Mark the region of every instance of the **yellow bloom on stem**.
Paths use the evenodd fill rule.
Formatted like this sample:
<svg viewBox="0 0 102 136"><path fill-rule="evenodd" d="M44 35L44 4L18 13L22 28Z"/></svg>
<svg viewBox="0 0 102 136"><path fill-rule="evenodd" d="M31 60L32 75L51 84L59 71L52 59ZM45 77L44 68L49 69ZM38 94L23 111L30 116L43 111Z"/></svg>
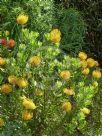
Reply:
<svg viewBox="0 0 102 136"><path fill-rule="evenodd" d="M0 127L4 126L4 124L5 124L3 119L1 117L0 120Z"/></svg>
<svg viewBox="0 0 102 136"><path fill-rule="evenodd" d="M75 95L75 91L74 93L73 89L70 89L64 88L63 91L66 95L71 96L71 95Z"/></svg>
<svg viewBox="0 0 102 136"><path fill-rule="evenodd" d="M28 111L22 113L22 119L26 121L31 120L33 117L33 113L27 112Z"/></svg>
<svg viewBox="0 0 102 136"><path fill-rule="evenodd" d="M81 60L83 60L87 59L87 54L83 52L80 52L79 55L78 55Z"/></svg>
<svg viewBox="0 0 102 136"><path fill-rule="evenodd" d="M17 79L16 83L20 88L26 88L28 85L28 81L23 78L18 78L18 81Z"/></svg>
<svg viewBox="0 0 102 136"><path fill-rule="evenodd" d="M84 60L80 62L82 68L86 68L87 66L87 61Z"/></svg>
<svg viewBox="0 0 102 136"><path fill-rule="evenodd" d="M38 90L35 92L36 96L43 96L44 94L44 92L40 90Z"/></svg>
<svg viewBox="0 0 102 136"><path fill-rule="evenodd" d="M62 105L62 109L67 112L70 112L72 109L72 104L69 102L64 102Z"/></svg>
<svg viewBox="0 0 102 136"><path fill-rule="evenodd" d="M82 108L81 111L82 112L85 114L90 114L90 110L87 108Z"/></svg>
<svg viewBox="0 0 102 136"><path fill-rule="evenodd" d="M8 77L8 82L12 84L16 84L18 79L16 76L12 75Z"/></svg>
<svg viewBox="0 0 102 136"><path fill-rule="evenodd" d="M102 75L100 71L99 70L95 70L92 72L92 76L95 78L101 78Z"/></svg>
<svg viewBox="0 0 102 136"><path fill-rule="evenodd" d="M98 61L95 61L95 66L99 66L99 65Z"/></svg>
<svg viewBox="0 0 102 136"><path fill-rule="evenodd" d="M21 25L23 25L27 23L28 21L28 17L29 16L25 15L22 14L18 16L17 19L17 23Z"/></svg>
<svg viewBox="0 0 102 136"><path fill-rule="evenodd" d="M61 34L60 30L56 29L53 29L50 33L50 38L53 43L59 43L61 39Z"/></svg>
<svg viewBox="0 0 102 136"><path fill-rule="evenodd" d="M5 30L7 31L4 32L6 36L9 36L10 32L9 34L9 31Z"/></svg>
<svg viewBox="0 0 102 136"><path fill-rule="evenodd" d="M94 87L98 87L98 82L96 81L94 81L93 84Z"/></svg>
<svg viewBox="0 0 102 136"><path fill-rule="evenodd" d="M94 67L95 65L96 64L94 59L90 58L88 58L87 61L87 65L90 67Z"/></svg>
<svg viewBox="0 0 102 136"><path fill-rule="evenodd" d="M24 98L23 101L23 103L22 103L25 108L27 109L31 109L32 110L36 109L36 106L32 100L27 98Z"/></svg>
<svg viewBox="0 0 102 136"><path fill-rule="evenodd" d="M9 93L13 91L12 86L9 84L3 84L1 87L1 92L8 94Z"/></svg>
<svg viewBox="0 0 102 136"><path fill-rule="evenodd" d="M60 77L65 80L69 79L71 77L71 73L69 71L65 70L64 72L63 70L60 74Z"/></svg>
<svg viewBox="0 0 102 136"><path fill-rule="evenodd" d="M6 62L4 58L0 57L0 66L2 66L6 64Z"/></svg>
<svg viewBox="0 0 102 136"><path fill-rule="evenodd" d="M82 70L82 72L84 75L88 75L90 71L89 68L86 68Z"/></svg>
<svg viewBox="0 0 102 136"><path fill-rule="evenodd" d="M38 56L34 56L29 59L29 63L33 66L38 66L41 62L41 58Z"/></svg>

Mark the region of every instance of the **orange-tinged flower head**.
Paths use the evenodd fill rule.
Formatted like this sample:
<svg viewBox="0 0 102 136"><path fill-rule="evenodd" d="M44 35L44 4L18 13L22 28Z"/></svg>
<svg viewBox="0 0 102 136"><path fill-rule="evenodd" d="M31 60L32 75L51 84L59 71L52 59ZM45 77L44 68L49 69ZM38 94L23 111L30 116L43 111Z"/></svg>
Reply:
<svg viewBox="0 0 102 136"><path fill-rule="evenodd" d="M20 88L26 88L28 85L28 81L23 78L18 78L18 81L17 79L16 83Z"/></svg>
<svg viewBox="0 0 102 136"><path fill-rule="evenodd" d="M15 41L12 39L10 39L7 43L8 47L11 48L15 46Z"/></svg>
<svg viewBox="0 0 102 136"><path fill-rule="evenodd" d="M96 64L94 59L90 58L89 59L88 57L87 62L88 67L94 67L95 65Z"/></svg>
<svg viewBox="0 0 102 136"><path fill-rule="evenodd" d="M25 109L29 109L32 110L36 109L36 105L35 104L31 99L25 98L23 99L23 103L22 103L25 108Z"/></svg>
<svg viewBox="0 0 102 136"><path fill-rule="evenodd" d="M62 109L67 112L70 112L72 109L72 104L69 102L64 102L62 105Z"/></svg>
<svg viewBox="0 0 102 136"><path fill-rule="evenodd" d="M82 112L85 114L90 114L90 110L87 108L82 108L81 111Z"/></svg>
<svg viewBox="0 0 102 136"><path fill-rule="evenodd" d="M59 43L61 39L61 34L60 30L56 29L53 29L50 33L50 38L53 43Z"/></svg>
<svg viewBox="0 0 102 136"><path fill-rule="evenodd" d="M26 111L22 113L22 119L26 121L31 120L33 117L33 113Z"/></svg>
<svg viewBox="0 0 102 136"><path fill-rule="evenodd" d="M3 119L1 117L0 120L0 127L4 126L4 124L5 124Z"/></svg>
<svg viewBox="0 0 102 136"><path fill-rule="evenodd" d="M6 62L4 58L0 57L0 66L2 66L6 64Z"/></svg>
<svg viewBox="0 0 102 136"><path fill-rule="evenodd" d="M3 84L1 87L1 92L8 94L9 93L13 91L12 86L9 84Z"/></svg>
<svg viewBox="0 0 102 136"><path fill-rule="evenodd" d="M81 60L86 60L87 58L87 54L83 52L80 52L79 55L78 55Z"/></svg>
<svg viewBox="0 0 102 136"><path fill-rule="evenodd" d="M100 71L99 70L95 70L92 72L92 76L95 78L101 78L102 75Z"/></svg>
<svg viewBox="0 0 102 136"><path fill-rule="evenodd" d="M17 19L17 23L21 25L23 25L27 23L28 21L28 17L29 16L25 15L22 14L18 16Z"/></svg>
<svg viewBox="0 0 102 136"><path fill-rule="evenodd" d="M12 75L8 77L8 82L11 84L16 84L18 79L16 76Z"/></svg>
<svg viewBox="0 0 102 136"><path fill-rule="evenodd" d="M29 59L29 63L33 66L38 66L41 62L41 58L38 56L34 56Z"/></svg>
<svg viewBox="0 0 102 136"><path fill-rule="evenodd" d="M73 89L70 89L64 88L63 91L66 95L70 96L75 95L75 93Z"/></svg>
<svg viewBox="0 0 102 136"><path fill-rule="evenodd" d="M90 71L90 69L88 68L86 68L82 70L82 72L84 75L88 75Z"/></svg>
<svg viewBox="0 0 102 136"><path fill-rule="evenodd" d="M60 74L60 77L65 80L69 79L71 76L70 72L66 70L64 72L63 70Z"/></svg>

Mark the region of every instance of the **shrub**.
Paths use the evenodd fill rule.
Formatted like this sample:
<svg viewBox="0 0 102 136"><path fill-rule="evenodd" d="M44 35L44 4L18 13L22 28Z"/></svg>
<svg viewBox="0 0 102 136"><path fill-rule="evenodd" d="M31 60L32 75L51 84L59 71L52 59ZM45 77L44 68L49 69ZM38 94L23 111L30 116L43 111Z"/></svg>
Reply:
<svg viewBox="0 0 102 136"><path fill-rule="evenodd" d="M60 7L57 11L58 13L57 17L58 15L58 27L61 29L62 35L61 48L68 52L69 53L75 56L77 54L78 54L79 51L82 50L83 46L85 46L84 39L86 31L86 25L80 13L80 12L73 8L64 9L63 6L61 9Z"/></svg>
<svg viewBox="0 0 102 136"><path fill-rule="evenodd" d="M80 60L77 58L73 58L61 52L59 48L59 40L61 35L59 30L54 30L50 32L52 33L45 34L42 41L38 41L39 33L31 31L27 29L23 29L21 35L20 40L20 44L17 51L16 49L19 43L16 40L16 44L11 48L9 48L8 44L0 46L0 55L1 53L0 63L0 116L1 136L6 135L6 134L15 136L26 135L33 136L37 135L39 136L50 135L54 136L66 134L69 135L73 135L79 131L84 134L84 133L87 128L87 117L91 111L92 98L96 95L98 88L98 84L101 75L100 70L98 67L98 62L93 59L87 59L87 54L80 52L79 55ZM89 68L89 73L82 71ZM59 55L62 55L62 57L59 61ZM97 73L92 76L93 71ZM54 32L54 39L52 36ZM8 43L9 38L8 36L7 43Z"/></svg>

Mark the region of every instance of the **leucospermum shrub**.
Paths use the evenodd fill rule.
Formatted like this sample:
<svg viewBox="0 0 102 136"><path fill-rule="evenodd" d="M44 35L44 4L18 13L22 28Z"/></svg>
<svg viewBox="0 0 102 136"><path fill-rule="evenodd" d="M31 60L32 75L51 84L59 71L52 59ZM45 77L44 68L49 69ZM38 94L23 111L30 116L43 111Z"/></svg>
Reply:
<svg viewBox="0 0 102 136"><path fill-rule="evenodd" d="M0 49L0 103L0 136L3 136L9 134L9 136L45 136L61 136L64 134L69 135L73 135L79 131L84 134L85 130L87 127L87 117L91 113L91 109L92 99L98 91L98 87L99 81L101 77L101 73L98 67L98 62L86 56L88 55L80 51L79 58L73 58L61 52L59 48L59 43L61 38L61 34L60 30L56 29L51 31L51 33L45 34L42 41L38 41L39 33L31 31L31 32L27 29L23 29L21 34L20 45L16 42L13 50L7 46L4 46L1 42ZM16 46L18 46L18 50L14 54Z"/></svg>

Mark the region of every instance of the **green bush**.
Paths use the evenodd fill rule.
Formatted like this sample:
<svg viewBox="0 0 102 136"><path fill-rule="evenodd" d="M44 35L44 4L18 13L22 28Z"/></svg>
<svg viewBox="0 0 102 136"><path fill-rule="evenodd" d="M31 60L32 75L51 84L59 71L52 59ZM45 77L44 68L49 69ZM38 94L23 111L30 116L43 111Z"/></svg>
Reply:
<svg viewBox="0 0 102 136"><path fill-rule="evenodd" d="M93 56L99 60L102 67L102 45L101 47L102 43L102 37L101 39L102 30L102 2L101 0L95 1L97 0L89 0L91 1L86 0L80 1L82 0L69 0L68 2L67 0L67 5L70 5L68 6L76 8L80 11L81 11L87 24L87 32L85 41L86 43L86 47L85 45L84 50L86 50L89 54Z"/></svg>
<svg viewBox="0 0 102 136"><path fill-rule="evenodd" d="M86 31L86 25L80 13L76 10L72 8L67 9L61 8L63 9L58 8L60 9L56 12L58 12L58 26L60 29L62 33L62 35L61 48L65 50L73 55L75 55L80 51L78 50L82 50L83 46L85 46L84 39Z"/></svg>

